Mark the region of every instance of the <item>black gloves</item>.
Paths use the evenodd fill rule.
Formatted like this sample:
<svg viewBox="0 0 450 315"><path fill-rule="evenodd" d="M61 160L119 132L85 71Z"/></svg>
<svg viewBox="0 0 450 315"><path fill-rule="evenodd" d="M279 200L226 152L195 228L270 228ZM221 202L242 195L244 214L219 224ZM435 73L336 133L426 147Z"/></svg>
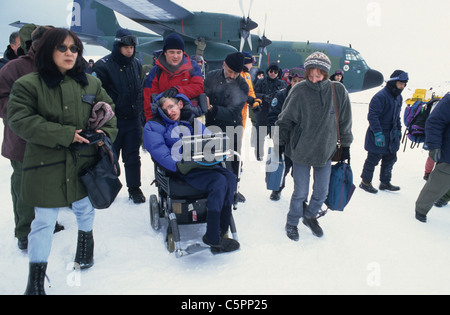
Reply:
<svg viewBox="0 0 450 315"><path fill-rule="evenodd" d="M341 161L350 160L350 147L342 147L342 150Z"/></svg>

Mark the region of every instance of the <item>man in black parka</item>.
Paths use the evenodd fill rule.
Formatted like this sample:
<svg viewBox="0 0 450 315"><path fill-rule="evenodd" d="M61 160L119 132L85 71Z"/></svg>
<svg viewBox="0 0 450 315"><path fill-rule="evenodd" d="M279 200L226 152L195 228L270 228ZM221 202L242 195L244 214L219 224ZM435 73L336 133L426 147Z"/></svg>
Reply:
<svg viewBox="0 0 450 315"><path fill-rule="evenodd" d="M106 56L94 64L93 75L97 76L102 82L103 86L113 100L115 105L115 113L117 118L118 136L114 143L114 147L118 156L122 150L122 158L124 165L127 185L130 199L136 204L145 202L145 198L140 188L141 184L141 173L140 148L142 141L143 101L142 80L142 67L139 61L135 57L135 48L137 44L137 39L128 29L119 29L116 34L113 51L110 55Z"/></svg>

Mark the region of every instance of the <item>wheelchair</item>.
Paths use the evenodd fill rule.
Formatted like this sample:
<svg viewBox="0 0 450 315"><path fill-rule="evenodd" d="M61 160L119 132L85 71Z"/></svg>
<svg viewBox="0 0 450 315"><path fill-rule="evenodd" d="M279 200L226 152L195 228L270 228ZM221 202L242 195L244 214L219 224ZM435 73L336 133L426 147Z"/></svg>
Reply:
<svg viewBox="0 0 450 315"><path fill-rule="evenodd" d="M161 228L161 219L168 221L165 241L168 251L172 253L178 258L199 252L211 248L205 244L198 243L192 244L184 248L182 246L179 225L189 225L206 223L207 215L207 209L206 205L208 193L197 189L189 184L179 177L167 174L154 160L155 178L154 182L158 191L157 195L151 195L149 199L150 220L152 228L158 232ZM185 137L182 138L183 154L188 154L192 160L206 164L211 165L211 159L214 158L214 164L219 164L223 167L226 167L226 159L233 156L239 160L239 166L242 159L238 153L228 148L227 149L229 140L224 133L215 134ZM229 230L233 239L237 240L237 234L236 227L232 214ZM237 189L234 195L237 195L239 188L239 178L237 178ZM233 210L238 209L236 200L233 205Z"/></svg>

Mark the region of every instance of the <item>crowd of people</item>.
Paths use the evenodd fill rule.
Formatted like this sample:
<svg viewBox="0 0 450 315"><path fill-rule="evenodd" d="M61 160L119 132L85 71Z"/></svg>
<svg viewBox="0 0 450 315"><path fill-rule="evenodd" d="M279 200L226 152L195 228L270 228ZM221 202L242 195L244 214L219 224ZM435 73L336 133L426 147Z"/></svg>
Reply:
<svg viewBox="0 0 450 315"><path fill-rule="evenodd" d="M228 134L235 151L240 153L247 116L252 124L251 141L257 160L263 160L266 135L272 138L276 154L285 156L286 166L282 187L271 192L270 199L276 201L280 199L287 174L292 173L294 185L285 225L286 236L293 241L299 241L298 225L300 220L319 238L324 234L316 216L327 198L331 169L331 160L336 151L338 137L343 150L341 161L350 160L350 147L353 141L351 103L343 81L343 70L337 70L330 78L331 60L324 52L315 52L306 58L301 66L282 70L277 63L270 64L265 73L259 70L255 79L249 74L255 59L248 52L237 52L227 55L220 69L205 72L205 60L200 56L188 57L182 37L174 33L166 36L161 51L155 54L154 65L146 75L136 55L137 38L127 29L118 29L111 54L96 61L83 59L83 44L75 33L66 29L29 24L11 36L4 65L0 71L0 111L5 127L1 154L12 162L11 189L15 222L15 234L20 249L28 250L29 272L26 294L45 294L44 281L54 233L63 229L57 222L58 211L64 207L71 207L76 217L79 229L75 259L76 268L87 269L94 265L94 247L93 226L95 211L78 176L80 170L96 163L96 152L102 141L81 151L72 148L75 143L90 143L81 133L89 128L112 139L116 153L122 157L129 197L134 204L144 203L146 199L141 189L141 165L140 148L142 143L159 166L197 188L208 192L207 202L208 214L203 242L217 252L236 251L240 246L238 242L225 236L230 224L232 203L246 201L244 193L236 194L237 181L242 171L242 161L234 160L226 167L204 165L183 159L183 153L175 145L180 139L181 129L203 133L219 130ZM397 158L401 135L400 112L403 100L401 94L410 78L405 71L395 70L386 84L370 101L365 148L368 153L361 176L360 188L369 193L378 193L372 184L375 168L381 160L380 190L398 191L400 187L391 184L392 170ZM423 223L434 202L448 197L450 190L450 95L446 95L432 113L428 122L426 144L436 165L416 203L416 218ZM88 124L96 108L102 111L103 122L94 126ZM206 112L200 112L197 105L202 94L206 94ZM309 192L311 169L314 173L311 197Z"/></svg>

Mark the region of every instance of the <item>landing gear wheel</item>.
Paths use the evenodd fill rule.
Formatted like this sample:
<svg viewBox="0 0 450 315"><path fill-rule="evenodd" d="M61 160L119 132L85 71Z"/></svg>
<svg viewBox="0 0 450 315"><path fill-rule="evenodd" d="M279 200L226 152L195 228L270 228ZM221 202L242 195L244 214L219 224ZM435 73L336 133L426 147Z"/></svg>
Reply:
<svg viewBox="0 0 450 315"><path fill-rule="evenodd" d="M152 195L151 194L149 204L150 202L150 213L151 225L154 230L157 231L159 230L161 226L160 221L160 212L158 200L156 195Z"/></svg>

